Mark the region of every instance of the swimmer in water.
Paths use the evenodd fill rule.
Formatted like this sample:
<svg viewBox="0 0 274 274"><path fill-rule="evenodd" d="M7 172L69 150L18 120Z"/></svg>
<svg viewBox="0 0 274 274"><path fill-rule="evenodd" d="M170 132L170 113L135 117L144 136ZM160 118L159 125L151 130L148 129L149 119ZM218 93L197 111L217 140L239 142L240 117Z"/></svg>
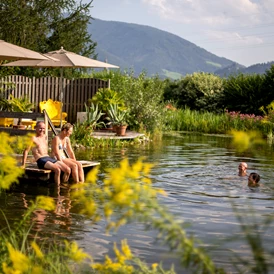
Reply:
<svg viewBox="0 0 274 274"><path fill-rule="evenodd" d="M239 172L238 175L241 176L247 176L247 170L248 166L247 163L243 162L241 162L238 167Z"/></svg>

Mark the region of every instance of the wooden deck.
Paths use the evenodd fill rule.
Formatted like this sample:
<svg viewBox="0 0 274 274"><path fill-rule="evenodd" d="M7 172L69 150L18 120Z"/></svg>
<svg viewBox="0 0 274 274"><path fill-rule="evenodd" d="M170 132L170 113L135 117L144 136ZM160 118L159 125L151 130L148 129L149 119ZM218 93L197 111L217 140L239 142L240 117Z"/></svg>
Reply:
<svg viewBox="0 0 274 274"><path fill-rule="evenodd" d="M28 181L29 182L53 182L53 176L54 172L50 170L44 169L40 169L38 168L36 162L31 162L33 163L28 162L25 168L25 173L20 180L20 181L24 182ZM83 166L84 172L87 173L94 167L100 165L100 163L98 162L89 161L83 160L79 160L79 162L81 162Z"/></svg>
<svg viewBox="0 0 274 274"><path fill-rule="evenodd" d="M125 136L117 136L115 132L113 132L110 130L97 130L93 132L92 133L92 137L98 139L122 139L120 140L134 139L138 137L145 136L144 134L132 131L127 130Z"/></svg>
<svg viewBox="0 0 274 274"><path fill-rule="evenodd" d="M36 163L28 163L25 168L25 171L31 173L36 173L47 174L52 173L52 171L47 169L40 169L38 168ZM85 171L91 168L100 164L99 162L95 162L82 160L79 160L80 164L81 162L84 170Z"/></svg>

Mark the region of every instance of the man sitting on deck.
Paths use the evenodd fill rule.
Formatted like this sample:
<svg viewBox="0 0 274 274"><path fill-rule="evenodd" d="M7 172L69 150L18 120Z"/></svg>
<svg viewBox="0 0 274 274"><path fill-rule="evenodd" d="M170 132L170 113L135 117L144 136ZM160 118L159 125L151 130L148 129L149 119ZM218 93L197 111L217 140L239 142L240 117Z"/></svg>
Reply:
<svg viewBox="0 0 274 274"><path fill-rule="evenodd" d="M39 169L48 169L53 171L54 173L54 180L58 187L59 185L60 187L60 179L61 171L63 171L64 172L63 181L66 182L68 181L70 174L70 168L64 163L48 156L48 150L47 137L45 134L45 123L41 121L38 121L35 128L36 132L36 136L32 137L33 144L29 147L24 150L23 155L22 164L24 168L26 163L28 153L30 149L32 149L32 153L37 164Z"/></svg>

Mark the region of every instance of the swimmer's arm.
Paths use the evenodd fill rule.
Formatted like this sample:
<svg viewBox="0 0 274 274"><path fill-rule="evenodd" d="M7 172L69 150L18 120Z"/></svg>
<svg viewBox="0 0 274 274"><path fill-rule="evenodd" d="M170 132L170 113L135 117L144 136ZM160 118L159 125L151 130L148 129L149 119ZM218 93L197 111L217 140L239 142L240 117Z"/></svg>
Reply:
<svg viewBox="0 0 274 274"><path fill-rule="evenodd" d="M61 155L59 151L58 145L58 141L57 139L59 138L55 137L54 137L52 141L52 156L55 156L57 160L62 161Z"/></svg>
<svg viewBox="0 0 274 274"><path fill-rule="evenodd" d="M30 145L28 148L27 148L23 151L22 164L22 168L25 168L26 160L27 160L28 152L30 151L31 147Z"/></svg>
<svg viewBox="0 0 274 274"><path fill-rule="evenodd" d="M71 143L69 138L66 139L67 147L67 149L66 147L69 156L70 158L76 160L76 158L72 148Z"/></svg>

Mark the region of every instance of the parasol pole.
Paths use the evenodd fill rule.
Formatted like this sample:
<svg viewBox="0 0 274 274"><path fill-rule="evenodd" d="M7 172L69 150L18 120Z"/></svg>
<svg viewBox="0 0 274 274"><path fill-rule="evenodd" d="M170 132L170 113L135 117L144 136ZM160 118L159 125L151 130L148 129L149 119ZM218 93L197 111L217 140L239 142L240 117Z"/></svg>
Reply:
<svg viewBox="0 0 274 274"><path fill-rule="evenodd" d="M61 104L60 111L60 131L62 127L62 118L63 102L63 67L61 67L60 76L61 85L60 83L61 90L60 91L60 97L59 95Z"/></svg>

